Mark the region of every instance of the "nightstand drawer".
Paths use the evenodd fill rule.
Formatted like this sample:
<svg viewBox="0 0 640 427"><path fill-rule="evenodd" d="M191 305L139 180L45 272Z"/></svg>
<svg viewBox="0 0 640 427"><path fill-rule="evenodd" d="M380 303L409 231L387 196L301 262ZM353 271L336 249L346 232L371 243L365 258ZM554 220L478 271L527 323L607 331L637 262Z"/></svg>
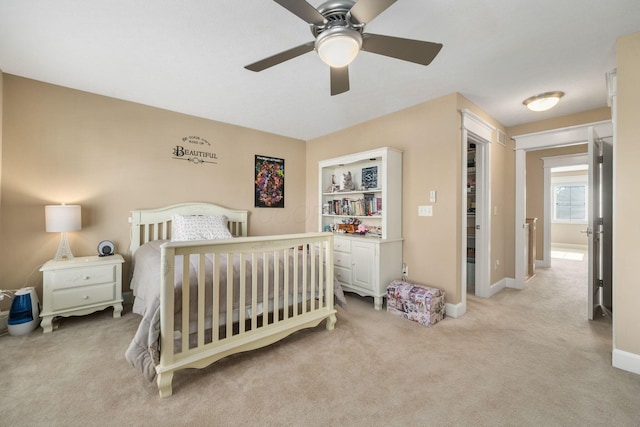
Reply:
<svg viewBox="0 0 640 427"><path fill-rule="evenodd" d="M351 250L351 241L347 239L334 238L334 251L343 252L350 252Z"/></svg>
<svg viewBox="0 0 640 427"><path fill-rule="evenodd" d="M83 268L59 270L51 272L53 286L57 289L71 288L79 286L92 285L103 283L112 283L116 281L116 265L112 264L111 265L95 266L88 268Z"/></svg>
<svg viewBox="0 0 640 427"><path fill-rule="evenodd" d="M351 256L350 254L340 253L334 253L334 265L347 268L351 268Z"/></svg>
<svg viewBox="0 0 640 427"><path fill-rule="evenodd" d="M102 284L69 288L54 290L51 296L52 311L71 309L72 308L87 306L100 303L114 301L116 297L116 282Z"/></svg>

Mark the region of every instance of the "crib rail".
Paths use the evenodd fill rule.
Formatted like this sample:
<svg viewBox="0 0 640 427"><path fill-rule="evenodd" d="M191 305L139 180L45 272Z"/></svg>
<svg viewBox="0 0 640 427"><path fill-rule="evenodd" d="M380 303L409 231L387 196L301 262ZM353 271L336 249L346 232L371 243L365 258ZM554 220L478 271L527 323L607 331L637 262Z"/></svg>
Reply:
<svg viewBox="0 0 640 427"><path fill-rule="evenodd" d="M299 329L315 326L327 317L327 329L333 329L336 320L333 297L333 235L329 233L307 233L303 234L263 237L246 237L227 240L167 243L162 246L161 321L161 362L156 368L161 397L170 395L173 371L189 367L202 368L230 354L262 347L277 341ZM175 276L181 269L181 292L175 291ZM181 316L173 318L177 303ZM211 284L204 281L207 275L212 276Z"/></svg>

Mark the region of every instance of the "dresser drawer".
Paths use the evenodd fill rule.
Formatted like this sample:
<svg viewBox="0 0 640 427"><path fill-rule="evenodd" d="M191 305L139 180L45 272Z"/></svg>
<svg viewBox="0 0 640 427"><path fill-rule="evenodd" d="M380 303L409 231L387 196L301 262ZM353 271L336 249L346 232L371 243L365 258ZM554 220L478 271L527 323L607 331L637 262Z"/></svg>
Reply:
<svg viewBox="0 0 640 427"><path fill-rule="evenodd" d="M346 253L334 253L334 265L347 268L351 268L351 255Z"/></svg>
<svg viewBox="0 0 640 427"><path fill-rule="evenodd" d="M73 288L78 286L93 285L103 283L107 283L111 284L116 281L116 265L112 264L110 265L98 266L79 268L51 271L51 282L55 289Z"/></svg>
<svg viewBox="0 0 640 427"><path fill-rule="evenodd" d="M54 290L51 295L51 310L55 311L64 310L96 304L114 301L116 297L116 282L106 283L96 285L59 289Z"/></svg>
<svg viewBox="0 0 640 427"><path fill-rule="evenodd" d="M334 238L334 251L345 252L350 252L351 250L351 241L347 239Z"/></svg>
<svg viewBox="0 0 640 427"><path fill-rule="evenodd" d="M340 267L334 267L334 273L337 280L345 284L350 285L351 283L351 270L349 269L344 268Z"/></svg>

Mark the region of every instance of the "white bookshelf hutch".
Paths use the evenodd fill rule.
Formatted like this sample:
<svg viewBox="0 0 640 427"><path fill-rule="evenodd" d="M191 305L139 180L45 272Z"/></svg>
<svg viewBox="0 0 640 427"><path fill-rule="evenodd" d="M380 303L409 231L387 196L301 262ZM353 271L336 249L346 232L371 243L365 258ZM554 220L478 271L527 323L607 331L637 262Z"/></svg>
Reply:
<svg viewBox="0 0 640 427"><path fill-rule="evenodd" d="M364 296L374 297L374 306L377 311L381 309L387 286L392 281L402 277L402 152L392 148L385 147L320 161L319 166L319 231L334 231L334 267L337 278L342 282L344 290ZM355 189L345 189L341 184L343 175L350 172ZM356 227L350 227L349 223L354 221L362 223L369 232L362 234L354 233Z"/></svg>

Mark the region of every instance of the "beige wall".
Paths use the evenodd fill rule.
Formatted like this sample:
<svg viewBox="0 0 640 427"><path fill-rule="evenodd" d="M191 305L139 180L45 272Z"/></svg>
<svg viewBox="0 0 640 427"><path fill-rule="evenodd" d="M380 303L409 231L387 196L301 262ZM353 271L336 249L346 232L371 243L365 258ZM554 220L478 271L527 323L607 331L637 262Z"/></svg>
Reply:
<svg viewBox="0 0 640 427"><path fill-rule="evenodd" d="M3 73L0 69L0 207L2 204L2 158L3 136L3 119L2 121L3 113L3 107L4 103L3 100L4 86L3 77L2 79ZM0 226L2 223L2 212L0 208ZM2 240L1 227L0 228L0 241Z"/></svg>
<svg viewBox="0 0 640 427"><path fill-rule="evenodd" d="M640 169L638 165L640 153L640 32L618 39L617 47L617 136L614 159L614 266L614 348L640 356L640 335L637 330L640 323L640 282L638 272L640 229L638 222L638 212L640 208L640 200L636 197L627 197L637 194L640 177Z"/></svg>
<svg viewBox="0 0 640 427"><path fill-rule="evenodd" d="M409 279L442 288L447 292L447 301L453 303L461 302L460 281L460 232L459 219L461 215L461 108L468 108L494 125L498 125L482 111L458 94L453 94L307 142L307 201L308 211L307 230L317 230L318 196L318 161L346 154L387 146L403 150L403 257L409 268ZM432 217L418 217L417 210L419 205L429 204L429 190L437 190L438 198L434 205ZM506 148L495 143L495 165L502 165L507 157ZM496 199L502 201L505 197L503 184L497 184ZM504 244L500 240L495 251L502 256ZM509 212L501 206L499 212ZM499 225L495 229L503 232ZM501 177L493 181L503 181Z"/></svg>
<svg viewBox="0 0 640 427"><path fill-rule="evenodd" d="M588 241L586 233L581 232L587 228L587 224L568 224L556 223L551 225L551 239L552 245L556 245L559 247L565 246L566 247L582 247L586 249L588 245Z"/></svg>
<svg viewBox="0 0 640 427"><path fill-rule="evenodd" d="M603 121L611 119L611 109L606 107L570 115L549 119L534 121L519 125L507 128L509 138L511 137L550 130L596 122ZM604 75L603 77L603 86L604 84ZM533 114L532 118L536 117Z"/></svg>
<svg viewBox="0 0 640 427"><path fill-rule="evenodd" d="M82 204L83 230L69 234L71 248L76 256L96 254L97 243L105 239L114 241L118 252L128 258L129 230L127 219L130 210L191 201L214 202L228 207L250 210L249 231L251 235L262 235L301 232L305 230L305 145L302 141L59 87L5 74L3 90L4 108L1 183L0 266L1 288L17 289L27 284L40 286L42 279L36 268L55 254L60 235L44 231L44 205L63 202ZM254 157L257 153L285 159L285 209L254 208L253 187ZM172 158L172 149L186 136L199 136L212 144L192 147L217 154L217 164L196 164Z"/></svg>

